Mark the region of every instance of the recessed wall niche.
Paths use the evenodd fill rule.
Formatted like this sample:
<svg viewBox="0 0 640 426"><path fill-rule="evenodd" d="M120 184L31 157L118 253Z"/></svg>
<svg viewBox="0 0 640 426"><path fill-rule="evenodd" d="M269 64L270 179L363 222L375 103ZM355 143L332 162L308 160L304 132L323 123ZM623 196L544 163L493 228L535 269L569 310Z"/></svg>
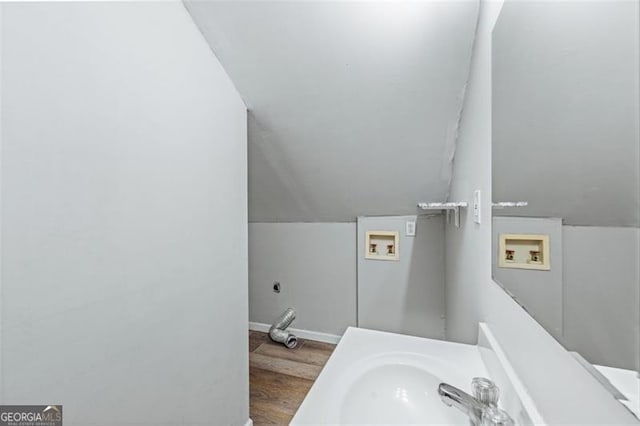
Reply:
<svg viewBox="0 0 640 426"><path fill-rule="evenodd" d="M365 238L365 258L372 260L388 260L395 261L399 260L399 232L393 231L367 231Z"/></svg>
<svg viewBox="0 0 640 426"><path fill-rule="evenodd" d="M503 268L531 269L536 270L550 270L549 251L549 236L538 234L500 234L499 241L498 266Z"/></svg>

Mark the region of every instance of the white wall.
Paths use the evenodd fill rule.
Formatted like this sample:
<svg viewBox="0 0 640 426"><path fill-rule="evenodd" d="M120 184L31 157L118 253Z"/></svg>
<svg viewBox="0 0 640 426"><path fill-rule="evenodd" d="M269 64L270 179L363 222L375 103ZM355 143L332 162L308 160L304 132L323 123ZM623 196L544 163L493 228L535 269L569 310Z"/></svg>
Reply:
<svg viewBox="0 0 640 426"><path fill-rule="evenodd" d="M2 338L3 330L2 322L4 307L3 309L2 294L2 264L1 260L2 256L2 238L1 233L2 211L2 197L1 193L2 189L2 177L1 166L2 162L3 130L2 100L3 92L3 59L4 55L3 51L4 37L4 27L3 23L4 17L4 5L0 2L0 401L3 400L2 370L3 360L3 336Z"/></svg>
<svg viewBox="0 0 640 426"><path fill-rule="evenodd" d="M360 327L440 339L444 339L445 289L444 264L444 220L442 215L428 216L358 217L358 326ZM394 231L399 232L398 261L371 260L365 258L366 251L365 236L367 231ZM416 236L406 236L405 225L407 221L416 221Z"/></svg>
<svg viewBox="0 0 640 426"><path fill-rule="evenodd" d="M640 231L636 228L581 226L562 225L561 219L506 217L493 217L492 248L492 272L494 280L503 286L540 324L569 350L577 351L591 363L627 369L636 369L639 355L640 320L638 302L639 298L638 287L640 276L638 260L640 256ZM497 268L497 236L504 233L536 233L549 235L551 269L546 271Z"/></svg>
<svg viewBox="0 0 640 426"><path fill-rule="evenodd" d="M65 425L165 425L244 424L248 418L247 291L246 112L240 97L180 2L144 3L5 3L2 25L2 228L2 404L64 404Z"/></svg>
<svg viewBox="0 0 640 426"><path fill-rule="evenodd" d="M442 216L418 218L416 237L406 237L404 233L406 220L416 220L415 216L359 218L358 224L352 223L249 223L249 316L251 322L271 324L287 307L295 307L298 316L291 327L310 331L341 335L348 326L358 326L444 339L444 232ZM363 260L364 232L368 229L401 231L400 262ZM273 293L273 285L276 281L281 283L281 293Z"/></svg>
<svg viewBox="0 0 640 426"><path fill-rule="evenodd" d="M492 258L491 262L493 279L507 290L540 324L569 350L576 351L593 364L629 369L637 369L640 331L640 320L638 306L638 284L640 280L638 260L640 256L640 234L638 228L623 228L596 226L580 226L562 225L561 219L551 219L501 216L493 218ZM541 271L501 268L497 266L497 251L498 235L506 233L529 233L549 235L551 270Z"/></svg>
<svg viewBox="0 0 640 426"><path fill-rule="evenodd" d="M255 222L351 222L358 216L416 214L416 202L423 200L443 201L451 176L451 156L470 58L478 0L446 1L213 1L185 0L187 7L249 107L249 177L250 221Z"/></svg>
<svg viewBox="0 0 640 426"><path fill-rule="evenodd" d="M454 167L451 200L471 200L474 189L482 189L482 224L476 226L471 215L463 215L461 228L446 226L447 337L455 341L476 342L478 320L489 324L530 395L549 424L572 423L594 424L635 423L635 418L615 400L546 331L505 293L491 278L491 222L490 218L491 188L491 32L502 5L502 1L483 1L469 84Z"/></svg>
<svg viewBox="0 0 640 426"><path fill-rule="evenodd" d="M296 309L297 317L291 327L317 332L341 335L347 327L356 325L356 223L250 223L249 228L249 291L250 321L271 324L288 306ZM281 290L279 294L273 292L273 284L276 280L281 283Z"/></svg>
<svg viewBox="0 0 640 426"><path fill-rule="evenodd" d="M503 287L538 321L556 338L561 338L563 330L563 268L562 219L552 218L499 217L494 217L492 233L492 278ZM500 234L543 234L549 236L549 254L550 270L535 270L498 267L498 257L499 238Z"/></svg>
<svg viewBox="0 0 640 426"><path fill-rule="evenodd" d="M530 203L528 207L507 210L509 216L562 217L565 224L593 226L640 226L640 96L639 87L640 33L640 2L625 0L594 1L590 0L556 1L520 0L506 2L500 19L494 30L493 81L493 187L496 201L525 200Z"/></svg>
<svg viewBox="0 0 640 426"><path fill-rule="evenodd" d="M563 281L564 301L564 327L563 340L567 347L578 352L591 363L629 369L638 369L640 322L638 302L639 298L640 269L640 230L635 228L563 226L564 275Z"/></svg>

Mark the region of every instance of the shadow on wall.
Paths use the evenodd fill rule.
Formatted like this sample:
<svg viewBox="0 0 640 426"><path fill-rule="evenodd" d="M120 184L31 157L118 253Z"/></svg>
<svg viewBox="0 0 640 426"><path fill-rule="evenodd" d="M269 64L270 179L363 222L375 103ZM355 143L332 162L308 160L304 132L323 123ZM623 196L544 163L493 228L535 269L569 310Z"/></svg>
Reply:
<svg viewBox="0 0 640 426"><path fill-rule="evenodd" d="M310 199L304 195L309 193L299 180L294 179L297 173L293 162L289 160L286 151L276 143L274 138L265 136L270 132L259 120L252 111L248 111L248 151L249 193L249 221L257 219L263 222L278 222L282 204L288 206L288 215L292 218L298 217L302 218L313 217L315 209ZM260 218L253 217L256 211L260 212Z"/></svg>
<svg viewBox="0 0 640 426"><path fill-rule="evenodd" d="M444 219L442 215L427 216L358 217L358 323L360 327L440 339L444 338L445 283L444 278ZM400 234L399 249L399 261L365 259L365 236L367 231L396 231ZM405 227L408 221L416 221L416 236L406 236Z"/></svg>
<svg viewBox="0 0 640 426"><path fill-rule="evenodd" d="M425 328L432 338L444 339L445 307L444 295L446 283L444 273L445 252L444 247L444 227L446 223L444 216L433 216L435 217L422 216L418 217L417 228L422 228L423 235L416 234L410 260L409 269L408 285L405 302L406 312L411 316L404 321L407 328L413 323L424 320L426 308L430 310ZM428 299L423 298L425 286L431 290Z"/></svg>

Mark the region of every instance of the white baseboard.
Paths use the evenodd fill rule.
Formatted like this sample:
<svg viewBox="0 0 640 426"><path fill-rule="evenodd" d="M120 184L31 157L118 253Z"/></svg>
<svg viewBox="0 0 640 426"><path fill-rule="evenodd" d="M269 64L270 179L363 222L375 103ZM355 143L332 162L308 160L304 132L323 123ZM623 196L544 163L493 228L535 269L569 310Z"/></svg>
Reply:
<svg viewBox="0 0 640 426"><path fill-rule="evenodd" d="M245 424L245 426L253 426L253 422L251 418L249 418Z"/></svg>
<svg viewBox="0 0 640 426"><path fill-rule="evenodd" d="M304 339L312 340L329 343L336 344L340 341L341 336L327 333L313 331L293 328L287 328L293 334ZM270 324L267 324L255 322L249 322L249 329L255 331L268 332L271 326Z"/></svg>

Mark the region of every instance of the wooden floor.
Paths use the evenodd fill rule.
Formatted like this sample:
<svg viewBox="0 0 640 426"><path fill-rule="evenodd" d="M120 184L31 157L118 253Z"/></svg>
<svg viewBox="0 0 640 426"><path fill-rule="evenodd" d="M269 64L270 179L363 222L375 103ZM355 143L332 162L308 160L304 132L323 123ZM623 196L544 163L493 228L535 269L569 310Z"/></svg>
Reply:
<svg viewBox="0 0 640 426"><path fill-rule="evenodd" d="M293 349L288 349L283 345L272 342L266 333L250 331L249 336L250 382L250 416L255 426L266 425L287 425L304 399L306 395L334 349L336 345L308 340L298 339L298 346Z"/></svg>

